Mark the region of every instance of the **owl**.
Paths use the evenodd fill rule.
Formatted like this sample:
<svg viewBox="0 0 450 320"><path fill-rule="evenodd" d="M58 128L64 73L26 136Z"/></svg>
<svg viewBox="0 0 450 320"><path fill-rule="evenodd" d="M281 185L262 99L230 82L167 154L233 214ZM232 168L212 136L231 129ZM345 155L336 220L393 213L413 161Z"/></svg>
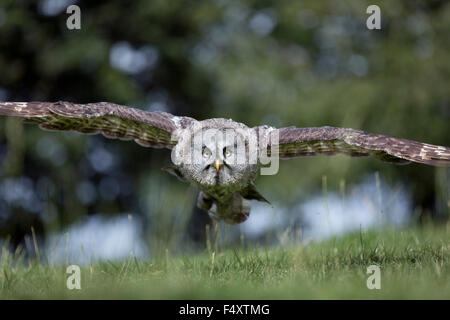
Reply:
<svg viewBox="0 0 450 320"><path fill-rule="evenodd" d="M197 206L207 212L213 219L231 224L237 224L246 220L250 214L251 200L268 202L255 188L254 181L259 174L277 174L279 160L307 156L343 154L355 157L372 156L384 161L400 164L414 162L437 166L450 166L450 148L346 128L324 127L299 128L295 127L276 128L269 126L250 127L230 119L216 118L199 121L189 117L177 116L161 111L149 112L107 102L80 104L61 102L0 102L0 115L22 117L26 122L38 124L41 129L63 131L68 130L86 134L102 134L106 137L124 140L133 140L141 146L170 149L173 165L163 168L179 179L191 184L200 190L197 199Z"/></svg>

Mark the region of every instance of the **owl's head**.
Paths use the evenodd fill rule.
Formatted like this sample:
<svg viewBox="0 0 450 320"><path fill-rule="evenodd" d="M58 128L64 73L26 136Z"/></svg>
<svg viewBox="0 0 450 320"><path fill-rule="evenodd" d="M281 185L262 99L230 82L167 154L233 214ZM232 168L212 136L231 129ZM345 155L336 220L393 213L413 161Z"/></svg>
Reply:
<svg viewBox="0 0 450 320"><path fill-rule="evenodd" d="M222 119L209 119L198 123L185 130L178 138L178 142L173 151L172 155L172 159L185 179L207 189L217 189L218 186L225 187L230 191L238 190L247 185L250 180L254 178L258 169L256 137L253 130L243 125L230 120Z"/></svg>

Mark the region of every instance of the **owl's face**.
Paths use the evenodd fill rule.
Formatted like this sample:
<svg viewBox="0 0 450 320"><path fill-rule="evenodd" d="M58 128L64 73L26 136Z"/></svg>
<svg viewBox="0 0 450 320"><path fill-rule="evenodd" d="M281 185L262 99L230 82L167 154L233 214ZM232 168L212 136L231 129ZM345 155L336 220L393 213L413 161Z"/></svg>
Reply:
<svg viewBox="0 0 450 320"><path fill-rule="evenodd" d="M183 139L179 141L175 151L184 156L182 161L178 165L180 170L186 179L206 189L216 189L219 187L226 187L229 191L238 190L247 185L250 180L254 177L257 171L257 164L252 162L250 154L248 128L238 128L230 122L228 126L215 126L214 122L202 126Z"/></svg>

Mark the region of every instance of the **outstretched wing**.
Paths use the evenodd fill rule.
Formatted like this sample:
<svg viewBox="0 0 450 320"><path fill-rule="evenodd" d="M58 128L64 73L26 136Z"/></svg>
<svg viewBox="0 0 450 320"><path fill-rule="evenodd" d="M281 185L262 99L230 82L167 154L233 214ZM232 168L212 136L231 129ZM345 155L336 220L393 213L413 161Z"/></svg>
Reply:
<svg viewBox="0 0 450 320"><path fill-rule="evenodd" d="M318 154L332 155L340 153L358 157L365 156L373 156L383 161L399 163L408 163L411 161L436 166L450 166L450 148L442 146L438 146L400 138L396 138L379 134L373 134L348 128L322 127L305 128L289 127L274 130L278 135L279 154L280 158L288 158L320 155Z"/></svg>
<svg viewBox="0 0 450 320"><path fill-rule="evenodd" d="M61 102L0 102L0 115L23 117L27 122L36 123L43 129L50 130L71 130L86 134L96 134L100 133L109 138L116 138L124 140L133 140L144 147L171 148L175 145L176 141L171 140L171 134L184 122L193 119L185 117L177 117L162 111L150 112L106 102L79 104L59 101Z"/></svg>

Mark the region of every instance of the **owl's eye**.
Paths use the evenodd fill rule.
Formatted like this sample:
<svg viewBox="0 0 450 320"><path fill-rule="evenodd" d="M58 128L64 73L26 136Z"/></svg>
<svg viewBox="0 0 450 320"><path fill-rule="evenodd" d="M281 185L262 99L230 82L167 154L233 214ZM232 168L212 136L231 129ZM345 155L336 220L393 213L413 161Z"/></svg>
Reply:
<svg viewBox="0 0 450 320"><path fill-rule="evenodd" d="M228 148L224 148L224 149L223 153L226 158L231 156L232 155L232 151Z"/></svg>
<svg viewBox="0 0 450 320"><path fill-rule="evenodd" d="M202 154L204 158L209 158L211 155L211 151L207 148L205 147L203 150Z"/></svg>

